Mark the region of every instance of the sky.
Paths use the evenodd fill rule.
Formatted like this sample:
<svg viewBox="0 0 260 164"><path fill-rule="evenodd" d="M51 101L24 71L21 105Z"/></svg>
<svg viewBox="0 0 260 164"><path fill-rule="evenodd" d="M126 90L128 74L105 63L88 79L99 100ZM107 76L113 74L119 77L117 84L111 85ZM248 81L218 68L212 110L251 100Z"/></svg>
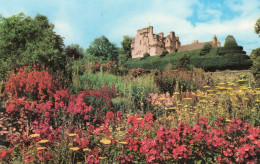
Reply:
<svg viewBox="0 0 260 164"><path fill-rule="evenodd" d="M163 32L166 37L170 31L174 31L175 35L179 36L182 45L189 44L196 40L200 42L211 41L215 34L223 47L226 35L233 35L239 45L243 46L248 55L254 49L260 47L260 37L254 33L254 26L256 21L260 16L260 0L168 0L69 0L0 0L0 14L5 17L16 15L22 11L25 15L33 17L39 14L47 16L50 22L54 24L56 33L64 37L64 41L65 45L74 44L78 44L86 50L94 39L103 35L119 47L124 35L134 37L138 29L148 27L149 25L154 27L154 33L158 33Z"/></svg>

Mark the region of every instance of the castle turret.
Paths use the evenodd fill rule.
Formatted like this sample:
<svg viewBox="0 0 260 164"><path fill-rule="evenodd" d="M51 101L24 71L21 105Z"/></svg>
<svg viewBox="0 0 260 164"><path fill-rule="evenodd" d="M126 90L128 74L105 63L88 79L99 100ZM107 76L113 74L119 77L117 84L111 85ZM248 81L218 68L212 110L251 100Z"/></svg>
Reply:
<svg viewBox="0 0 260 164"><path fill-rule="evenodd" d="M161 36L159 37L162 38L164 37L164 33L162 32L157 35Z"/></svg>
<svg viewBox="0 0 260 164"><path fill-rule="evenodd" d="M175 36L175 34L172 30L170 33L170 37L172 40Z"/></svg>

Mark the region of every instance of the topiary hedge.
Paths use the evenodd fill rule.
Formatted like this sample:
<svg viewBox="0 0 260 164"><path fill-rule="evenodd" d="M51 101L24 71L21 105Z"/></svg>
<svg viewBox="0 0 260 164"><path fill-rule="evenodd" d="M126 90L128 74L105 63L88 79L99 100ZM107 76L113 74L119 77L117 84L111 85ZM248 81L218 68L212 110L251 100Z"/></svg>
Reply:
<svg viewBox="0 0 260 164"><path fill-rule="evenodd" d="M198 68L202 68L206 71L212 71L229 69L234 70L248 69L252 65L252 61L248 55L246 55L241 46L236 46L238 47L228 48L224 47L216 48L211 48L209 53L203 56L200 55L201 51L200 49L196 50L181 52L172 53L168 54L162 58L163 57L157 56L153 56L140 60L140 58L129 59L126 63L127 68L131 69L136 68L142 68L150 70L151 69L156 69L163 70L166 66L167 64L171 63L172 65L176 65L176 62L181 55L182 57L185 53L189 58L189 64L190 64Z"/></svg>

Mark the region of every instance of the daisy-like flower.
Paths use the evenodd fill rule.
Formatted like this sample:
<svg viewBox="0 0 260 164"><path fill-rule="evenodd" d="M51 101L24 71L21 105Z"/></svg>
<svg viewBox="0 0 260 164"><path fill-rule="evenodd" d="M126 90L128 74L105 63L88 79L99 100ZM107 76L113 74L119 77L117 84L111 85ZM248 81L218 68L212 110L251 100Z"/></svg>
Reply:
<svg viewBox="0 0 260 164"><path fill-rule="evenodd" d="M73 137L77 135L76 133L69 133L68 136Z"/></svg>
<svg viewBox="0 0 260 164"><path fill-rule="evenodd" d="M110 144L111 142L111 140L107 139L104 139L100 140L100 142L106 145Z"/></svg>
<svg viewBox="0 0 260 164"><path fill-rule="evenodd" d="M36 134L32 134L28 137L35 138L40 136L41 135L37 133Z"/></svg>
<svg viewBox="0 0 260 164"><path fill-rule="evenodd" d="M103 160L107 158L108 157L99 157L100 160Z"/></svg>
<svg viewBox="0 0 260 164"><path fill-rule="evenodd" d="M42 140L37 143L41 143L39 144L43 143L46 143L50 141L48 140Z"/></svg>
<svg viewBox="0 0 260 164"><path fill-rule="evenodd" d="M129 143L127 142L117 142L119 143L123 145L125 145Z"/></svg>
<svg viewBox="0 0 260 164"><path fill-rule="evenodd" d="M71 147L70 150L73 151L77 151L81 148L77 147Z"/></svg>
<svg viewBox="0 0 260 164"><path fill-rule="evenodd" d="M92 150L88 148L84 148L83 151L88 152L90 152Z"/></svg>
<svg viewBox="0 0 260 164"><path fill-rule="evenodd" d="M37 147L37 150L45 150L47 148L45 147Z"/></svg>

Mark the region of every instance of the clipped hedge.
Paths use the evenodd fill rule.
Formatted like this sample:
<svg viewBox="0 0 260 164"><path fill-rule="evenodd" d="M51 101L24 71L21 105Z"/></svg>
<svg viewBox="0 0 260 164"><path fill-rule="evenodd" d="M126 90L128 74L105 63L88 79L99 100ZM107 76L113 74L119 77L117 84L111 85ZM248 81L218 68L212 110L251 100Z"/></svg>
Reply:
<svg viewBox="0 0 260 164"><path fill-rule="evenodd" d="M159 56L151 56L147 58L141 60L140 58L136 58L130 59L126 62L126 66L130 69L137 68L142 68L150 70L151 69L156 69L163 70L166 66L166 65L170 63L173 65L175 65L178 58L183 55L185 54L190 57L190 64L193 65L198 68L202 68L206 71L212 71L229 69L232 70L237 70L248 69L252 65L252 61L248 55L247 56L244 50L243 52L243 47L239 46L234 47L230 48L225 47L213 48L210 49L209 53L203 56L200 55L201 51L201 49L189 51L172 53L165 55L163 58Z"/></svg>

